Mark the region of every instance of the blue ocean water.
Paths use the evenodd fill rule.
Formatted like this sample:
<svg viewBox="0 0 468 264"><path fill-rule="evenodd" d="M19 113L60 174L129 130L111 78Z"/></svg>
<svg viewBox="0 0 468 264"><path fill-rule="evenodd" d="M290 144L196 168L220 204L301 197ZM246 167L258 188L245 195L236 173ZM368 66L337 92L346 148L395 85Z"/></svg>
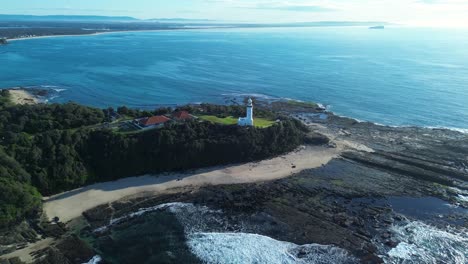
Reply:
<svg viewBox="0 0 468 264"><path fill-rule="evenodd" d="M393 28L382 30L371 30L360 27L334 27L328 28L237 29L115 33L92 36L81 36L35 39L13 42L9 45L0 47L0 87L27 86L43 86L64 89L51 101L62 102L70 100L89 105L102 107L124 105L149 108L159 105L204 102L222 103L227 95L252 94L315 101L328 105L335 113L363 120L390 125L411 125L468 129L468 31L451 29Z"/></svg>

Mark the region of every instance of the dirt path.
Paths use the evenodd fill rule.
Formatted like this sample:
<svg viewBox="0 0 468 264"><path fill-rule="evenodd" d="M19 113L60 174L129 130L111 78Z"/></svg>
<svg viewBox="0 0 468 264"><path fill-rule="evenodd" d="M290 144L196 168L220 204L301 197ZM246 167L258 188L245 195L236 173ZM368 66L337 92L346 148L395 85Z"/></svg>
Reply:
<svg viewBox="0 0 468 264"><path fill-rule="evenodd" d="M22 249L14 251L14 252L4 255L1 256L0 259L8 259L15 258L17 257L21 259L21 261L28 263L32 263L34 260L32 253L46 248L52 244L50 243L55 242L53 238L46 238L48 239L41 240L35 243L30 244L26 247Z"/></svg>

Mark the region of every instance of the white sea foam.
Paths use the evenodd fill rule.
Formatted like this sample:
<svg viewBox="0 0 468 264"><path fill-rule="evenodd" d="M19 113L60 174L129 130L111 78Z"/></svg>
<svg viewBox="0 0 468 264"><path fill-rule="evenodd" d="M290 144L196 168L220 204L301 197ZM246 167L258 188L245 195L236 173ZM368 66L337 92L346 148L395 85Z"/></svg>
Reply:
<svg viewBox="0 0 468 264"><path fill-rule="evenodd" d="M278 100L282 98L280 98L264 94L254 93L223 93L222 96L229 97L249 97L260 98L264 100Z"/></svg>
<svg viewBox="0 0 468 264"><path fill-rule="evenodd" d="M102 260L102 258L98 255L95 256L89 261L85 263L82 264L97 264L101 262Z"/></svg>
<svg viewBox="0 0 468 264"><path fill-rule="evenodd" d="M67 90L68 89L62 88L58 87L60 86L50 85L41 85L41 88L44 88L53 90L58 93L62 92Z"/></svg>
<svg viewBox="0 0 468 264"><path fill-rule="evenodd" d="M449 228L445 231L425 224L421 222L416 221L402 226L396 226L392 227L392 231L395 235L395 239L401 242L394 248L390 250L384 258L385 263L393 264L394 263L410 264L417 263L436 263L459 264L468 263L468 233L456 231Z"/></svg>
<svg viewBox="0 0 468 264"><path fill-rule="evenodd" d="M463 194L458 194L457 199L457 200L468 203L468 196L462 195Z"/></svg>
<svg viewBox="0 0 468 264"><path fill-rule="evenodd" d="M93 231L96 232L102 232L107 230L108 228L125 220L140 216L147 213L152 212L159 210L163 210L168 209L172 212L176 212L178 209L188 207L193 207L193 205L188 203L182 203L176 202L174 203L170 203L162 204L151 207L145 208L141 208L135 212L129 214L118 218L111 219L108 225L103 226L98 228Z"/></svg>
<svg viewBox="0 0 468 264"><path fill-rule="evenodd" d="M209 264L224 263L228 264L231 263L263 263L267 264L274 263L308 263L312 264L317 263L323 264L328 263L332 264L347 263L358 263L354 257L349 256L345 250L332 246L313 244L309 244L300 246L292 243L275 240L269 237L255 234L241 233L195 233L188 236L188 244L193 253L205 263Z"/></svg>
<svg viewBox="0 0 468 264"><path fill-rule="evenodd" d="M433 126L429 126L425 128L436 129L444 129L448 130L455 131L466 134L468 134L468 130L467 128L463 128L447 127Z"/></svg>
<svg viewBox="0 0 468 264"><path fill-rule="evenodd" d="M197 206L190 203L168 203L146 208L142 208L137 211L121 217L110 220L109 224L94 230L96 232L101 232L116 224L120 223L126 220L159 210L166 210L174 214L183 226L187 239L187 243L191 251L196 255L205 263L296 263L300 264L304 263L318 263L322 264L329 263L357 263L356 259L348 254L347 250L332 246L315 244L299 245L287 242L278 241L266 236L239 232L240 233L227 233L209 232L210 226L217 225L225 226L221 210L212 210L205 206ZM89 262L88 264L99 263L97 262Z"/></svg>

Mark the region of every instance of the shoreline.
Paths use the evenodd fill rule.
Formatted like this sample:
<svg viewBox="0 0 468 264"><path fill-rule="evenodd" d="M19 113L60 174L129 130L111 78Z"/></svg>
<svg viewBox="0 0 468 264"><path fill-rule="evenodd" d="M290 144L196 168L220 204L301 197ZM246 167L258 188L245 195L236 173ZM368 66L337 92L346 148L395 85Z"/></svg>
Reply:
<svg viewBox="0 0 468 264"><path fill-rule="evenodd" d="M249 29L256 30L254 29L277 28L337 28L367 28L367 26L287 26L289 27L281 26L276 26L272 26L256 27L229 26L220 26L198 27L189 27L169 28L153 29L131 30L111 30L103 32L98 32L79 34L50 35L36 36L30 37L10 38L6 38L7 42L20 41L25 40L47 38L66 37L89 36L93 36L107 34L115 33L138 32L149 32L172 31L180 31L203 30L230 29Z"/></svg>
<svg viewBox="0 0 468 264"><path fill-rule="evenodd" d="M421 152L420 144L427 146L444 139L440 134L446 134L451 138L453 133L434 132L432 140L420 135L425 130L421 128L413 130L399 129L386 129L369 122L353 123L351 119L336 116L329 112L330 116L324 122L314 113L304 123L330 138L337 148L330 148L326 146L307 146L271 159L253 162L205 168L183 173L163 174L126 178L110 182L98 183L49 197L44 197L44 210L46 218L59 217L59 221L69 226L74 224L74 220L98 207L97 212L107 206L113 210L113 202L124 202L165 195L174 195L178 197L187 193L195 193L200 189L205 188L209 190L204 199L209 202L211 197L223 196L223 185L246 184L253 189L241 195L252 199L257 191L257 183L267 186L276 186L281 189L269 188L265 190L272 190L272 197L276 199L277 190L288 190L282 182L298 184L298 187L321 192L338 197L344 193L345 199L357 195L372 196L377 194L385 196L416 196L423 194L443 199L453 204L452 193L444 194L435 191L441 188L434 181L420 178L418 170L422 168L430 172L432 164L425 164L433 159L440 163L439 157L432 156L433 151ZM413 157L407 160L414 168L408 169L408 163L398 163L391 157L385 162L380 161L387 156L381 154L395 155L403 149L408 155L414 155L407 147L419 150L414 158L420 159L415 166ZM13 257L19 256L23 260L29 258L29 250L20 250L7 255ZM28 248L47 247L56 240L48 241L41 245L41 241L26 246ZM302 197L293 198L297 192L293 189L290 196L283 196L283 199L292 199L291 205L301 201ZM397 176L385 173L394 167L384 167L392 164L406 171L395 171ZM323 217L320 210L310 209L311 214L317 213L317 219ZM342 220L332 218L327 225L334 226ZM214 203L222 204L224 198L215 198ZM243 201L243 203L255 205L255 201ZM315 237L314 229L310 229L310 237ZM328 206L327 199L319 203ZM368 132L379 137L369 137ZM360 161L359 157L365 157L365 162ZM282 213L276 216L290 216ZM222 191L214 192L218 187ZM307 124L311 119L314 124ZM297 112L291 116L301 115ZM297 226L303 226L298 221ZM397 160L406 156L399 156ZM372 159L379 156L379 160ZM371 222L365 226L372 226ZM451 163L453 158L448 157ZM312 169L314 173L307 170ZM309 205L308 201L304 206ZM400 142L400 138L405 140Z"/></svg>
<svg viewBox="0 0 468 264"><path fill-rule="evenodd" d="M75 34L69 35L71 34L65 35L50 35L38 36L28 37L14 38L10 38L6 40L9 42L21 41L28 40L40 39L49 38L68 37L88 36L93 36L106 34L115 33L134 32L154 31L161 31L159 30L143 30L139 31L135 30L136 31L119 31L99 32L95 32L87 34Z"/></svg>
<svg viewBox="0 0 468 264"><path fill-rule="evenodd" d="M167 28L157 29L135 30L120 30L100 32L96 32L85 34L76 34L54 35L48 35L28 37L16 38L7 38L6 40L9 42L28 40L47 38L69 37L88 36L95 36L107 34L118 33L144 32L150 32L173 31L182 31L201 30L224 29L250 29L247 27L208 27L210 28L204 27L195 27L191 28Z"/></svg>
<svg viewBox="0 0 468 264"><path fill-rule="evenodd" d="M321 167L340 155L345 150L350 148L373 151L365 146L344 141L339 141L336 148L329 148L325 146L304 146L300 149L271 159L234 165L230 165L199 169L190 173L177 173L166 175L149 175L126 178L111 182L98 183L49 197L44 197L44 211L49 219L59 217L60 221L66 223L81 216L84 212L97 206L130 197L139 196L153 196L188 188L193 189L208 186L265 182L285 178L304 170Z"/></svg>
<svg viewBox="0 0 468 264"><path fill-rule="evenodd" d="M447 127L441 126L430 126L408 125L393 125L385 124L377 122L365 120L360 119L349 116L338 114L332 111L326 110L322 114L348 119L354 121L358 123L369 123L381 127L404 129L417 129L440 130L444 131L457 132L468 136L468 128ZM18 96L17 100L26 101L22 103L14 102L14 104L32 104L47 103L47 100L45 100L40 96L36 95L28 90L33 90L42 91L38 88L31 88L20 86L16 87L0 88L0 90L17 91L16 94ZM30 38L18 39L18 41L31 39L38 38L46 38L61 37L59 36L42 36ZM305 101L288 98L275 98L273 102L280 100L294 101L301 102ZM297 118L302 117L302 113L298 112L292 115ZM97 33L92 35L108 34L113 33L121 33L119 32L105 32L103 33ZM190 104L197 104L195 103L179 103L174 105L178 106ZM166 105L155 105L154 108L163 107ZM260 99L263 101L270 103L268 99ZM66 35L72 37L81 35ZM78 102L78 103L87 106L89 105ZM106 108L102 106L98 108ZM26 102L31 100L33 102ZM252 97L256 97L253 94Z"/></svg>
<svg viewBox="0 0 468 264"><path fill-rule="evenodd" d="M0 90L5 90L9 92L9 100L15 105L32 105L42 103L42 101L39 96L36 95L26 89L25 89L21 87L15 87L11 88L2 89Z"/></svg>

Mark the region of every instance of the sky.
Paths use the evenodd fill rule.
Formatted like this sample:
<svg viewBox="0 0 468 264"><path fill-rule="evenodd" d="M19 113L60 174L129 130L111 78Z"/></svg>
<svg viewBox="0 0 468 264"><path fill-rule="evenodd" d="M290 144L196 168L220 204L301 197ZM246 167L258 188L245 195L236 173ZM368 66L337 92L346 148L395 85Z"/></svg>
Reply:
<svg viewBox="0 0 468 264"><path fill-rule="evenodd" d="M291 0L287 1L267 0L115 0L0 0L0 14L65 15L95 15L118 16L132 16L138 18L173 18L206 19L225 21L264 22L299 22L322 21L381 21L416 26L461 27L468 27L468 0Z"/></svg>

